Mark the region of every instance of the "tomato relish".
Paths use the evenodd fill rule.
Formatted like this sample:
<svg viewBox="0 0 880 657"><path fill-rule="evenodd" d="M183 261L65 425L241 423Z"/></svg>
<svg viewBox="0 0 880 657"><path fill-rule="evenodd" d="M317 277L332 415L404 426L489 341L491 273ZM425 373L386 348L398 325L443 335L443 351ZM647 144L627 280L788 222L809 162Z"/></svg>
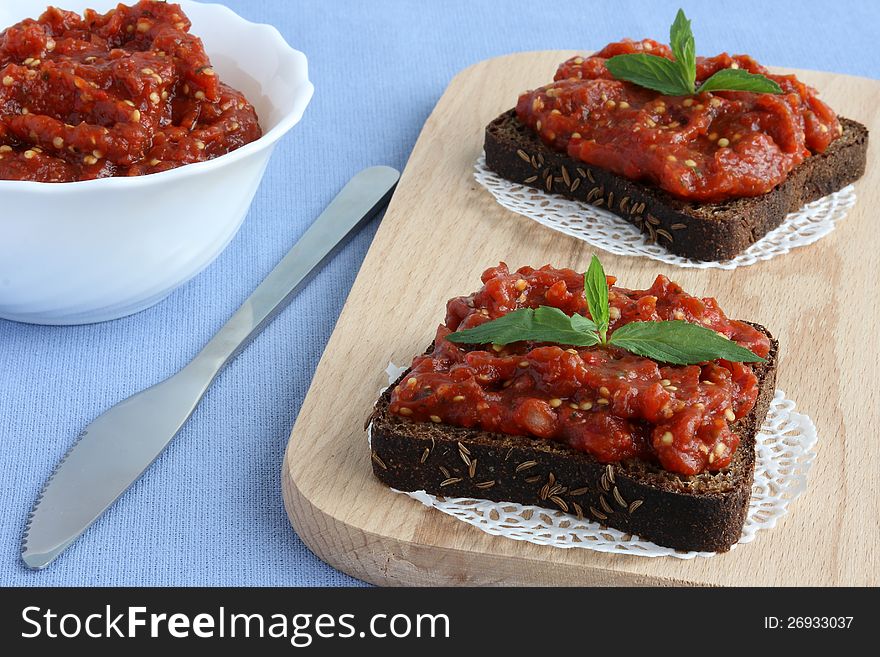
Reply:
<svg viewBox="0 0 880 657"><path fill-rule="evenodd" d="M36 20L27 19L0 32L0 179L48 182L66 182L108 177L150 174L223 155L259 138L262 134L255 109L241 93L220 82L199 38L189 34L190 22L178 4L144 0L133 6L121 5L103 15L89 9L80 15L51 7Z"/></svg>
<svg viewBox="0 0 880 657"><path fill-rule="evenodd" d="M520 121L534 129L548 146L581 161L610 170L616 174L655 185L678 198L701 202L713 202L765 194L785 180L790 171L812 154L823 152L842 130L835 113L817 97L817 91L798 80L794 75L773 75L748 55L697 57L696 76L698 84L723 68L739 68L777 81L784 93L778 95L728 91L707 92L689 96L667 96L632 83L614 79L604 64L607 59L622 54L647 53L673 60L669 47L650 40L625 40L610 44L590 57L573 57L562 64L557 71L554 83L520 95L516 110Z"/></svg>
<svg viewBox="0 0 880 657"><path fill-rule="evenodd" d="M472 295L448 301L445 323L438 328L432 352L415 358L410 372L392 392L390 412L413 421L443 423L495 432L557 440L606 463L635 458L659 463L666 470L684 475L720 470L729 465L740 441L729 425L749 414L757 399L757 379L750 366L721 360L693 366L664 365L613 347L574 348L553 344L520 342L488 349L456 344L444 339L453 331L474 327L520 308L553 306L567 313L590 316L584 296L584 276L570 269L524 267L512 273L504 263L483 273L483 287ZM769 338L748 324L728 319L713 298L694 298L661 274L648 290L630 290L614 286L615 278L609 276L610 332L631 321L683 320L697 323L720 333L764 358L770 352Z"/></svg>

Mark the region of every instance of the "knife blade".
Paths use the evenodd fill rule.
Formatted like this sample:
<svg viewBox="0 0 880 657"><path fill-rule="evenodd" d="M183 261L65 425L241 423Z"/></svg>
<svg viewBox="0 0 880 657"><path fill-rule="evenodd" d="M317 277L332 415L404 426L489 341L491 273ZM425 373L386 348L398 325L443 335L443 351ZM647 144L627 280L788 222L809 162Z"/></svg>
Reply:
<svg viewBox="0 0 880 657"><path fill-rule="evenodd" d="M104 513L147 469L181 429L223 367L236 357L288 303L345 239L376 214L389 200L399 178L399 172L389 167L379 166L365 169L352 178L279 263L221 329L189 363L173 376L118 403L88 425L59 463L38 497L28 517L22 540L22 560L30 569L45 568Z"/></svg>

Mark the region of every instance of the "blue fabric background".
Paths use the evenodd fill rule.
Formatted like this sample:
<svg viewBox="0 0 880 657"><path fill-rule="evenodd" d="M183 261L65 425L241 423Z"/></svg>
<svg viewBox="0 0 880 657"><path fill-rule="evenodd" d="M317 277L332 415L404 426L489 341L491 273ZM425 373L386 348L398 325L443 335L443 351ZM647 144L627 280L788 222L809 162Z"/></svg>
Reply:
<svg viewBox="0 0 880 657"><path fill-rule="evenodd" d="M32 574L19 565L19 543L25 517L43 482L81 428L110 405L176 371L199 349L274 265L351 175L367 165L384 163L402 169L425 119L455 72L482 59L519 50L595 48L621 36L665 38L676 8L683 4L694 23L699 53L748 52L764 63L880 77L876 38L880 31L880 3L872 0L825 2L769 2L765 0L580 1L567 3L459 0L423 2L400 0L223 0L246 19L274 24L293 46L307 53L317 93L303 120L279 147L240 234L209 269L153 309L115 322L83 327L39 327L0 322L0 585L356 585L361 583L321 563L300 541L287 522L279 487L280 464L287 439L319 358L377 225L365 229L219 378L179 437L134 488L47 571Z"/></svg>

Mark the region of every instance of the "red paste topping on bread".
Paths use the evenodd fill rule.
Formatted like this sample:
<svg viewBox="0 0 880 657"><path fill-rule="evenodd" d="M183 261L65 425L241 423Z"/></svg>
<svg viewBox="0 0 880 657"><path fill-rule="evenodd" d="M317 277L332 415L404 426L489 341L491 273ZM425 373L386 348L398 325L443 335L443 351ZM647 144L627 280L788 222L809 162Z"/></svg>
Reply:
<svg viewBox="0 0 880 657"><path fill-rule="evenodd" d="M700 202L715 202L767 193L786 179L790 171L813 154L822 153L842 132L836 114L817 97L817 92L791 75L773 75L749 56L722 54L711 58L697 57L697 84L722 69L737 68L766 76L780 85L782 94L729 91L705 92L690 96L667 96L629 82L613 79L604 62L615 55L646 53L672 59L669 47L650 40L636 41L627 40L610 44L590 57L573 57L559 66L554 83L521 95L516 109L519 120L537 132L550 148L567 153L570 157L606 169L624 177L653 184L677 198Z"/></svg>
<svg viewBox="0 0 880 657"><path fill-rule="evenodd" d="M411 372L392 392L390 413L417 422L432 422L559 441L607 463L636 458L659 463L666 470L684 475L720 470L729 465L741 439L730 426L751 412L757 397L757 379L749 365L720 360L699 365L681 366L665 365L610 346L578 348L544 343L521 342L476 349L445 340L452 331L472 328L520 308L555 307L570 315L590 316L584 296L584 275L569 269L524 267L512 273L504 263L483 273L483 287L472 295L448 301L446 320L437 330L433 351L414 359ZM616 279L609 276L610 332L632 321L685 320L713 329L764 358L771 347L767 336L746 323L728 319L713 298L694 298L664 276L659 276L648 290L630 290L613 285Z"/></svg>

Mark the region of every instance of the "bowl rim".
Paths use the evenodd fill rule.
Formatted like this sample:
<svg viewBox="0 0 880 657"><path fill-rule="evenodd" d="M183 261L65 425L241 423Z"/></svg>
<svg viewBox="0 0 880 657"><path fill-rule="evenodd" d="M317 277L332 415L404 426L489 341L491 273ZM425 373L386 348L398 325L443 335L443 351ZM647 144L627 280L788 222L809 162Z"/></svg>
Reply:
<svg viewBox="0 0 880 657"><path fill-rule="evenodd" d="M258 23L247 20L225 5L213 2L204 2L193 0L174 0L185 7L192 4L224 16L224 20L241 22L251 29L262 30L272 40L279 52L305 69L305 78L295 91L296 100L274 127L264 133L260 138L241 147L214 159L188 164L161 172L137 176L116 176L89 180L64 182L21 181L0 179L0 193L16 191L39 191L43 193L62 193L76 190L81 191L98 189L109 186L134 188L158 184L173 178L186 178L232 164L251 155L271 147L276 143L300 121L314 93L314 86L308 76L308 61L306 55L290 45L275 26L265 23Z"/></svg>

